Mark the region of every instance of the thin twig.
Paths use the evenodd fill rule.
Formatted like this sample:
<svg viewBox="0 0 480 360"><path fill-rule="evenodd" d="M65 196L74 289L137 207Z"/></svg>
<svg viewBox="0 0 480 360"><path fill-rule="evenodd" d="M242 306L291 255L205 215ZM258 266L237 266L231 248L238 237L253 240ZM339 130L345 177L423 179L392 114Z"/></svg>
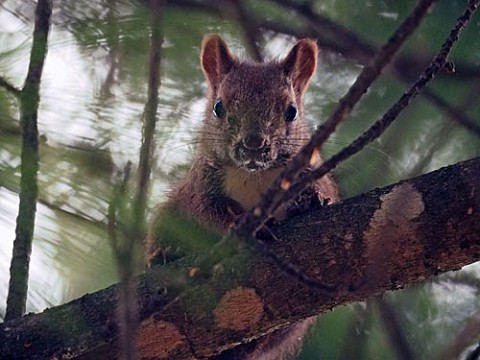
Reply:
<svg viewBox="0 0 480 360"><path fill-rule="evenodd" d="M108 234L113 253L116 258L117 269L120 279L121 285L118 289L117 295L118 299L117 314L119 325L121 354L123 359L128 360L136 360L135 333L136 325L138 321L138 310L136 304L136 296L133 278L133 273L131 245L132 241L130 227L127 204L129 200L128 183L131 172L131 164L129 161L123 170L123 179L115 185L108 210Z"/></svg>
<svg viewBox="0 0 480 360"><path fill-rule="evenodd" d="M140 151L138 186L136 196L134 202L134 209L135 223L139 225L137 234L142 240L145 226L145 219L146 201L148 193L148 188L151 171L152 163L156 117L158 106L158 92L160 85L160 71L161 49L163 38L161 20L165 0L150 0L149 4L151 11L151 28L149 69L148 92L148 97L143 116L142 143Z"/></svg>
<svg viewBox="0 0 480 360"><path fill-rule="evenodd" d="M50 28L50 22L52 11L52 4L50 0L39 0L35 12L35 20L29 66L25 83L20 95L20 105L22 133L21 175L19 213L17 219L16 232L10 269L10 279L5 320L9 320L20 317L25 313L28 286L29 266L34 231L36 204L38 195L37 174L39 166L37 115L40 98L40 85L43 68L48 48L48 36Z"/></svg>
<svg viewBox="0 0 480 360"><path fill-rule="evenodd" d="M21 93L21 90L18 89L7 81L7 80L2 77L0 77L0 87L2 87L17 97L20 97Z"/></svg>
<svg viewBox="0 0 480 360"><path fill-rule="evenodd" d="M107 75L101 85L101 94L108 97L112 95L111 91L112 87L116 82L116 78L120 70L119 41L118 19L115 13L115 6L116 0L107 0L106 2L107 12L106 19L109 29L107 33L107 44L106 48L107 54L107 60L109 68Z"/></svg>
<svg viewBox="0 0 480 360"><path fill-rule="evenodd" d="M412 348L405 335L405 332L402 328L400 320L396 312L401 313L398 311L394 310L391 304L383 297L376 297L375 302L378 309L386 331L389 340L394 350L397 354L397 359L408 360L412 360L417 358L414 353Z"/></svg>
<svg viewBox="0 0 480 360"><path fill-rule="evenodd" d="M359 354L363 353L365 347L366 347L368 336L367 330L370 326L372 321L372 306L370 305L370 301L366 301L366 305L357 303L353 304L351 309L352 315L348 321L347 325L348 327L343 336L341 350L338 356L338 360L356 360L359 358Z"/></svg>
<svg viewBox="0 0 480 360"><path fill-rule="evenodd" d="M150 33L150 54L149 63L148 96L143 115L142 142L140 152L137 188L131 211L132 222L128 224L126 233L119 235L124 237L126 248L121 257L117 259L122 285L119 290L119 312L122 350L123 358L127 360L133 360L137 358L135 335L138 319L138 310L136 304L136 296L133 278L134 268L133 268L135 248L137 248L144 236L148 189L151 171L155 128L158 105L158 91L160 84L160 70L161 48L163 40L161 19L165 0L149 0L149 8L151 12ZM123 184L124 189L127 184ZM120 219L126 221L128 219Z"/></svg>
<svg viewBox="0 0 480 360"><path fill-rule="evenodd" d="M251 19L248 18L247 13L245 7L244 1L240 0L224 0L219 2L219 6L226 18L233 18L239 25L243 33L243 36L246 41L247 49L248 51L255 61L262 62L263 57L257 44L257 33L255 27L252 23Z"/></svg>

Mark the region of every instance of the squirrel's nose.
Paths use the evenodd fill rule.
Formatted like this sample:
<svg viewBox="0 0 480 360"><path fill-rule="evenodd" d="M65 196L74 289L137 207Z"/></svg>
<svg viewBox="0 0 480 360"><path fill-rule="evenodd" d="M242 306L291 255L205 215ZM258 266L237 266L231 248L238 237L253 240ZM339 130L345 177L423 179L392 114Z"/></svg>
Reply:
<svg viewBox="0 0 480 360"><path fill-rule="evenodd" d="M262 134L257 133L253 133L248 135L242 140L243 145L246 149L254 151L255 150L259 150L266 146L266 140Z"/></svg>

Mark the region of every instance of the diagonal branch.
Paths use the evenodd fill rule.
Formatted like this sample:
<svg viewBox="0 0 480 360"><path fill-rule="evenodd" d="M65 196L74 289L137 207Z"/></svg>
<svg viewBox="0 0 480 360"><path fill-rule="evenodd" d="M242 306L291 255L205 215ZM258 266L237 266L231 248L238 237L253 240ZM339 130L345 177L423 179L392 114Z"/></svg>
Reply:
<svg viewBox="0 0 480 360"><path fill-rule="evenodd" d="M272 229L277 239L269 244L275 251L302 268L310 276L333 285L336 290L329 293L318 291L288 275L263 256L240 246L243 242L233 240L222 245L212 238L212 248L232 247L234 251L219 251L211 260L215 267L195 263L196 254L149 271L136 279L140 322L136 335L139 358L175 359L210 358L226 350L307 317L329 311L334 307L375 296L389 290L395 290L446 271L454 270L480 259L480 177L480 157L406 181L292 218ZM117 304L116 285L67 304L0 325L0 359L31 360L53 358L109 359L118 358L119 330L115 325L115 311ZM188 241L193 232L186 231L184 240Z"/></svg>
<svg viewBox="0 0 480 360"><path fill-rule="evenodd" d="M310 182L323 176L332 170L339 164L348 158L362 150L365 146L373 141L381 135L395 120L398 116L419 93L434 77L439 72L445 68L448 64L448 56L454 44L458 41L460 33L467 25L471 19L477 8L480 0L470 0L465 12L458 19L454 27L438 53L417 80L386 113L358 138L349 145L333 156L318 168L309 173L303 178L278 195L276 201L272 202L271 208L273 212L280 204L290 200L297 194Z"/></svg>

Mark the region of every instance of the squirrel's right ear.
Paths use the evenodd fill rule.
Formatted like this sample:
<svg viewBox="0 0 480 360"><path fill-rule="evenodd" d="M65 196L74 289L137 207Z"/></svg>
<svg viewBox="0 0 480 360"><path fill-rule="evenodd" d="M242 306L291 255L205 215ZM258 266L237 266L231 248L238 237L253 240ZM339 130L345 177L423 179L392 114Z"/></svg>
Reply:
<svg viewBox="0 0 480 360"><path fill-rule="evenodd" d="M223 76L229 72L234 64L235 59L230 52L226 43L218 34L209 34L204 37L202 42L200 58L203 71L210 85L213 89L217 88Z"/></svg>
<svg viewBox="0 0 480 360"><path fill-rule="evenodd" d="M302 97L305 92L317 66L317 58L318 48L316 42L310 39L303 39L298 41L283 61L283 65L285 74L292 79L293 86L296 92Z"/></svg>

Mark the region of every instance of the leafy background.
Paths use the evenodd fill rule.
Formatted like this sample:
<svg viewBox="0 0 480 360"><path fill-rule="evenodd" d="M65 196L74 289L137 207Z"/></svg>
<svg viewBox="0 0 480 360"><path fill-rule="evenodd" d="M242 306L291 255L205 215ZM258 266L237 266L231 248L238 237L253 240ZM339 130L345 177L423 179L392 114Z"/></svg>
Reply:
<svg viewBox="0 0 480 360"><path fill-rule="evenodd" d="M107 237L106 214L116 174L129 161L138 163L143 110L147 97L149 42L149 12L141 2L104 0L54 1L54 13L47 60L42 80L39 118L41 167L39 175L40 194L37 211L27 310L36 312L105 287L117 281L114 259ZM321 50L319 67L306 98L307 118L313 128L327 117L351 84L369 56L368 49L382 45L416 3L410 0L370 0L360 4L354 0L296 1L242 1L242 8L248 16L245 23L229 15L230 1L172 1L168 3L163 17L162 80L156 135L156 153L149 204L150 210L161 201L170 184L184 175L194 148L195 131L201 125L206 87L198 62L199 45L204 34L215 32L225 37L233 50L244 58L249 56L246 29L254 32L257 45L266 58L277 58L286 54L297 36L315 35L315 26L285 4L309 4L315 12L347 30L353 40L349 44L336 29L317 36ZM388 354L403 358L389 333L397 326L416 358L439 358L465 337L461 331L469 324L480 324L478 266L473 265L459 273L446 275L364 303L343 307L322 316L302 355L302 359L383 359ZM455 122L459 112L480 126L480 18L477 14L452 54L457 72L438 76L427 90L458 111L453 117L428 96L419 97L381 138L339 167L335 173L344 198L480 155L480 137ZM397 66L390 66L372 87L347 121L325 146L324 153L327 157L345 146L378 118L400 95L438 49L465 5L465 1L443 0L433 9L399 55ZM3 317L17 210L20 173L20 149L19 106L16 98L0 86L0 300L0 318ZM20 89L24 80L30 51L35 2L6 1L0 2L0 75ZM478 331L470 334L466 345L474 346L479 337ZM386 315L385 308L395 312L394 321Z"/></svg>

